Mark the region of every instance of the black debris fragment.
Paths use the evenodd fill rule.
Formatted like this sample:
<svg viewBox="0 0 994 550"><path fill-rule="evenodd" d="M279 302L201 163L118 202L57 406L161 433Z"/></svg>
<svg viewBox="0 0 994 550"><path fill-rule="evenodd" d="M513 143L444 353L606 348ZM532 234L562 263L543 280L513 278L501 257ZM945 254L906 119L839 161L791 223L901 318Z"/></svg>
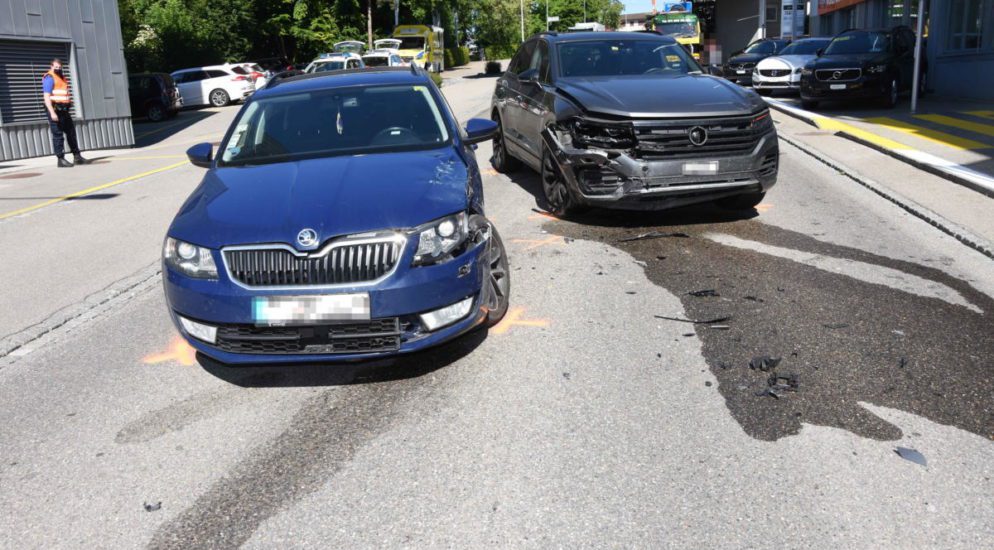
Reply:
<svg viewBox="0 0 994 550"><path fill-rule="evenodd" d="M706 387L710 387L712 386L712 382L708 381L706 381L705 384Z"/></svg>
<svg viewBox="0 0 994 550"><path fill-rule="evenodd" d="M662 354L661 353L657 353L657 358L661 358L662 356Z"/></svg>
<svg viewBox="0 0 994 550"><path fill-rule="evenodd" d="M729 363L723 362L719 362L718 367L723 370L727 370L731 368L732 368L733 365Z"/></svg>
<svg viewBox="0 0 994 550"><path fill-rule="evenodd" d="M562 374L565 379L569 380L571 376L572 375L568 372L563 372Z"/></svg>
<svg viewBox="0 0 994 550"><path fill-rule="evenodd" d="M764 300L759 298L755 296L748 295L743 297L744 300L756 302L764 302Z"/></svg>
<svg viewBox="0 0 994 550"><path fill-rule="evenodd" d="M776 358L768 356L757 356L752 359L749 364L750 369L755 370L759 370L763 372L768 372L772 370L781 362L781 358Z"/></svg>
<svg viewBox="0 0 994 550"><path fill-rule="evenodd" d="M626 291L626 294L631 295L635 295L636 293L636 291Z"/></svg>
<svg viewBox="0 0 994 550"><path fill-rule="evenodd" d="M704 289L700 290L688 292L688 295L696 297L718 297L720 296L716 290L712 289Z"/></svg>
<svg viewBox="0 0 994 550"><path fill-rule="evenodd" d="M663 238L689 238L689 235L679 232L668 233L662 232L654 232L643 233L630 237L628 237L618 240L619 243L643 240Z"/></svg>
<svg viewBox="0 0 994 550"><path fill-rule="evenodd" d="M575 239L570 237L564 237L564 242L567 244L574 242Z"/></svg>
<svg viewBox="0 0 994 550"><path fill-rule="evenodd" d="M657 255L656 258L658 260L664 260L668 257L667 256L661 255Z"/></svg>
<svg viewBox="0 0 994 550"><path fill-rule="evenodd" d="M686 337L690 337L695 336L695 333L684 333L683 336Z"/></svg>
<svg viewBox="0 0 994 550"><path fill-rule="evenodd" d="M827 324L823 324L822 326L829 329L837 329L846 328L850 326L849 324L845 323L829 323Z"/></svg>
<svg viewBox="0 0 994 550"><path fill-rule="evenodd" d="M688 323L697 324L711 324L720 323L731 320L733 316L728 316L705 320L692 320L680 318L657 315L654 315L655 318Z"/></svg>
<svg viewBox="0 0 994 550"><path fill-rule="evenodd" d="M899 361L898 367L903 369L907 366L908 362L907 358L903 357L901 357Z"/></svg>
<svg viewBox="0 0 994 550"><path fill-rule="evenodd" d="M914 449L902 447L898 447L893 451L904 459L913 462L927 468L927 460L921 453Z"/></svg>
<svg viewBox="0 0 994 550"><path fill-rule="evenodd" d="M772 373L767 381L768 386L775 391L782 392L788 391L795 392L799 390L799 384L798 375L793 373L783 374Z"/></svg>
<svg viewBox="0 0 994 550"><path fill-rule="evenodd" d="M153 504L151 504L146 502L142 504L146 512L154 512L160 510L162 502L159 501Z"/></svg>

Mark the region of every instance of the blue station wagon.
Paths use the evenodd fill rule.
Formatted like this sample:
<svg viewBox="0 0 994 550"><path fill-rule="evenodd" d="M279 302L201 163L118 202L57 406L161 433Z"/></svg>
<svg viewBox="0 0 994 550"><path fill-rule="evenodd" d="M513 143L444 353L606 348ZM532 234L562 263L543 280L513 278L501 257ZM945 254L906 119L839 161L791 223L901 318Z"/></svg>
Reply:
<svg viewBox="0 0 994 550"><path fill-rule="evenodd" d="M461 129L436 86L419 68L382 68L291 77L257 92L241 109L215 154L210 143L194 145L186 152L192 163L208 169L202 181L178 212L168 231L163 254L163 277L169 313L180 332L195 349L223 363L272 363L352 360L393 355L425 349L500 320L508 309L509 281L507 258L500 236L485 216L482 183L473 144L494 138L496 125L489 120L472 119Z"/></svg>

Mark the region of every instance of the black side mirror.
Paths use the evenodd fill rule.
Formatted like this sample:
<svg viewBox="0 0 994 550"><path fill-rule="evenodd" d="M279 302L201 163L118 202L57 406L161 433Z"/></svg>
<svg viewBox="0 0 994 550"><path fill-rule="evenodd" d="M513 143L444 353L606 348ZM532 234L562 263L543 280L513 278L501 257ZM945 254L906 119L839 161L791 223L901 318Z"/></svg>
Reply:
<svg viewBox="0 0 994 550"><path fill-rule="evenodd" d="M824 48L820 48L816 50L816 55L817 57L821 57L822 56L824 52Z"/></svg>
<svg viewBox="0 0 994 550"><path fill-rule="evenodd" d="M527 69L518 75L518 80L521 82L536 82L538 77L538 69Z"/></svg>
<svg viewBox="0 0 994 550"><path fill-rule="evenodd" d="M191 164L205 168L210 168L213 158L213 146L209 143L199 143L189 148L186 152L188 158Z"/></svg>
<svg viewBox="0 0 994 550"><path fill-rule="evenodd" d="M497 134L498 124L492 120L479 118L473 118L468 120L465 126L465 130L466 136L464 140L466 144L474 144L493 139Z"/></svg>

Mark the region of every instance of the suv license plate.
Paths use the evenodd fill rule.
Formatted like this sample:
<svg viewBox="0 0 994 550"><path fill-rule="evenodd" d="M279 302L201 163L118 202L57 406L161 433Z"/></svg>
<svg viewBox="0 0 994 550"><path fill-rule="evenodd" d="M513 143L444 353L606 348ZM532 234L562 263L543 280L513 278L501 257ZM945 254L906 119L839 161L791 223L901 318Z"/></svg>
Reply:
<svg viewBox="0 0 994 550"><path fill-rule="evenodd" d="M712 175L717 173L718 169L718 161L712 161L708 162L684 163L682 171L684 175Z"/></svg>
<svg viewBox="0 0 994 550"><path fill-rule="evenodd" d="M747 71L745 70L736 70L736 73L739 74L746 74Z"/></svg>
<svg viewBox="0 0 994 550"><path fill-rule="evenodd" d="M830 87L831 90L842 90L846 89L846 84L831 84Z"/></svg>
<svg viewBox="0 0 994 550"><path fill-rule="evenodd" d="M253 320L257 326L281 326L317 324L330 321L370 320L370 302L368 293L298 296L266 296L253 298Z"/></svg>

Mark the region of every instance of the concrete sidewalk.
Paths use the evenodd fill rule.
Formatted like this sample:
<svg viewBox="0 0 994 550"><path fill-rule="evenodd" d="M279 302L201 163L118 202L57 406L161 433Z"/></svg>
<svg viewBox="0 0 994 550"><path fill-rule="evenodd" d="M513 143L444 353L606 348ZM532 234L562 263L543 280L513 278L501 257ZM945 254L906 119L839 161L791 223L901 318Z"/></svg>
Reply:
<svg viewBox="0 0 994 550"><path fill-rule="evenodd" d="M927 97L920 102L918 112L911 115L908 103L903 103L894 109L884 109L868 104L855 105L829 102L815 111L802 110L798 99L794 97L766 98L772 107L803 120L820 129L834 132L958 183L989 196L994 196L994 104L948 100Z"/></svg>

